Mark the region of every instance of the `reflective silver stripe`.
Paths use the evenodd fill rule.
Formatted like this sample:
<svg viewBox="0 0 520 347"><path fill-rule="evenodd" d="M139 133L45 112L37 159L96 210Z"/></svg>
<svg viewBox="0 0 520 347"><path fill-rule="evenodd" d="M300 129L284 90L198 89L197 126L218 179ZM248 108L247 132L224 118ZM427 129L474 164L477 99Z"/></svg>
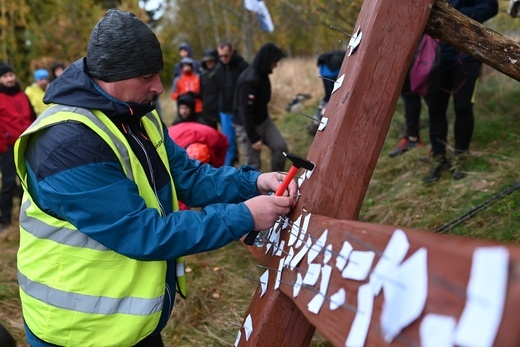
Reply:
<svg viewBox="0 0 520 347"><path fill-rule="evenodd" d="M87 109L77 107L73 107L62 105L53 105L45 110L35 121L30 128L37 126L43 119L53 115L54 114L60 112L69 112L77 114L84 116L90 120L106 134L108 135L118 151L119 151L119 156L121 157L126 170L126 174L127 178L133 180L133 174L130 162L130 158L127 147L125 146L123 142L118 139L116 135L112 133L104 123L95 115L91 111Z"/></svg>
<svg viewBox="0 0 520 347"><path fill-rule="evenodd" d="M185 262L179 262L177 263L176 264L176 275L177 277L184 276L185 274Z"/></svg>
<svg viewBox="0 0 520 347"><path fill-rule="evenodd" d="M145 316L153 314L162 310L164 295L151 299L131 297L117 298L113 298L72 293L52 288L44 284L32 281L18 271L18 281L21 288L28 295L47 304L64 309L91 314L100 314L104 315L115 314L126 314L140 316Z"/></svg>
<svg viewBox="0 0 520 347"><path fill-rule="evenodd" d="M66 228L59 228L49 225L42 221L35 218L29 217L27 215L27 210L31 204L29 199L22 204L20 214L20 224L22 228L35 237L41 239L49 239L59 244L96 250L101 251L108 251L109 249L98 242L90 238L77 230Z"/></svg>

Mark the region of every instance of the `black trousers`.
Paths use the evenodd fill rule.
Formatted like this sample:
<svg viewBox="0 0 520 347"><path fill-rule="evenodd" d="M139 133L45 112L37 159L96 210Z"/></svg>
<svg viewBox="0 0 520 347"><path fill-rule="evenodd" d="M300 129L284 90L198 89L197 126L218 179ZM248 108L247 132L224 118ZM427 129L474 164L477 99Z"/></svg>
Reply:
<svg viewBox="0 0 520 347"><path fill-rule="evenodd" d="M405 79L401 92L401 96L403 100L404 104L404 109L406 125L406 136L419 137L420 117L422 105L421 95L411 92L409 71Z"/></svg>
<svg viewBox="0 0 520 347"><path fill-rule="evenodd" d="M439 87L433 91L430 91L426 98L428 106L430 119L429 124L429 131L433 154L436 155L446 155L446 149L448 129L447 109L451 95L453 95L453 102L455 114L454 131L454 147L456 152L468 152L474 129L473 99L477 80L480 74L481 63L473 59L462 61L446 69L442 65L439 77Z"/></svg>
<svg viewBox="0 0 520 347"><path fill-rule="evenodd" d="M0 193L0 224L10 224L11 220L13 205L13 199L16 189L16 170L14 160L14 148L12 146L8 148L7 152L0 155L0 170L2 175L2 179Z"/></svg>
<svg viewBox="0 0 520 347"><path fill-rule="evenodd" d="M149 336L142 340L137 344L133 347L164 347L164 346L161 335L157 335L153 336Z"/></svg>

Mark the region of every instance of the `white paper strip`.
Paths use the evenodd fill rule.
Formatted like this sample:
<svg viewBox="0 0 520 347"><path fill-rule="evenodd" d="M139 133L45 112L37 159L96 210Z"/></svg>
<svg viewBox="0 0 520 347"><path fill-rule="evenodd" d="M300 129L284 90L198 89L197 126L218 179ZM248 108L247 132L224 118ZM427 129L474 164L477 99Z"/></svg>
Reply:
<svg viewBox="0 0 520 347"><path fill-rule="evenodd" d="M348 259L353 249L351 245L348 241L344 241L342 248L339 254L336 258L336 266L341 272L344 269Z"/></svg>
<svg viewBox="0 0 520 347"><path fill-rule="evenodd" d="M240 341L241 336L241 332L239 329L236 340L235 341L234 346L237 347Z"/></svg>
<svg viewBox="0 0 520 347"><path fill-rule="evenodd" d="M311 247L308 253L308 257L307 258L308 264L312 263L313 261L318 255L326 244L328 234L328 230L326 228L319 238Z"/></svg>
<svg viewBox="0 0 520 347"><path fill-rule="evenodd" d="M382 255L374 269L370 277L370 283L372 286L374 295L378 295L382 288L385 276L389 270L390 267L394 267L401 263L409 250L410 245L403 230L397 229L392 235Z"/></svg>
<svg viewBox="0 0 520 347"><path fill-rule="evenodd" d="M289 267L290 265L290 263L294 255L294 251L292 247L291 247L288 252L287 256L286 256L284 265L285 267Z"/></svg>
<svg viewBox="0 0 520 347"><path fill-rule="evenodd" d="M307 285L314 286L317 282L320 274L321 268L321 264L313 263L311 265L310 263L306 274L303 280L303 283Z"/></svg>
<svg viewBox="0 0 520 347"><path fill-rule="evenodd" d="M283 248L284 250L285 240L281 240L281 242L279 244L276 249L277 249L276 254L274 255L278 256L281 256L282 254Z"/></svg>
<svg viewBox="0 0 520 347"><path fill-rule="evenodd" d="M312 214L309 214L304 217L302 228L301 226L300 231L300 233L295 246L296 249L300 248L307 234L308 226L310 221L311 215Z"/></svg>
<svg viewBox="0 0 520 347"><path fill-rule="evenodd" d="M506 247L482 247L476 249L473 254L470 278L466 291L467 300L462 314L456 328L456 345L465 346L493 346L502 317L507 288L509 261L509 253Z"/></svg>
<svg viewBox="0 0 520 347"><path fill-rule="evenodd" d="M330 119L326 117L322 117L321 122L320 120L320 124L318 128L318 131L323 131L327 125L329 120Z"/></svg>
<svg viewBox="0 0 520 347"><path fill-rule="evenodd" d="M333 248L332 244L329 244L326 248L324 255L323 264L328 264L332 256L332 248Z"/></svg>
<svg viewBox="0 0 520 347"><path fill-rule="evenodd" d="M333 89L332 94L336 91L341 87L345 77L345 74L343 74L334 82L334 86Z"/></svg>
<svg viewBox="0 0 520 347"><path fill-rule="evenodd" d="M380 318L382 334L384 339L387 343L391 343L396 336L406 327L418 318L423 311L427 296L428 277L427 266L427 250L423 247L418 250L411 256L395 269L395 277L390 272L386 275L392 279L384 282L384 301Z"/></svg>
<svg viewBox="0 0 520 347"><path fill-rule="evenodd" d="M262 275L260 278L261 290L260 298L261 297L263 297L266 292L268 284L269 278L269 270L266 270Z"/></svg>
<svg viewBox="0 0 520 347"><path fill-rule="evenodd" d="M302 216L300 215L295 221L292 226L290 231L289 240L287 245L290 247L294 244L298 237L300 232L300 228L301 218Z"/></svg>
<svg viewBox="0 0 520 347"><path fill-rule="evenodd" d="M246 340L247 342L253 330L253 324L251 315L249 314L246 318L245 322L244 323L244 328L246 335Z"/></svg>
<svg viewBox="0 0 520 347"><path fill-rule="evenodd" d="M342 277L345 278L361 281L364 281L367 277L370 271L375 255L374 251L352 251L349 258L349 261L342 273Z"/></svg>
<svg viewBox="0 0 520 347"><path fill-rule="evenodd" d="M368 283L359 287L358 292L358 304L357 311L344 346L351 347L356 347L365 346L366 337L370 324L372 314L374 297L372 293L371 287Z"/></svg>
<svg viewBox="0 0 520 347"><path fill-rule="evenodd" d="M429 313L423 319L419 328L421 347L453 347L455 338L455 329L456 321L454 317Z"/></svg>
<svg viewBox="0 0 520 347"><path fill-rule="evenodd" d="M337 309L345 303L346 297L346 292L343 287L339 289L339 290L330 297L330 302L329 306L330 310L335 310Z"/></svg>
<svg viewBox="0 0 520 347"><path fill-rule="evenodd" d="M311 246L312 245L310 237L308 237L304 247L301 248L299 252L295 255L291 261L290 269L293 270L294 270L295 266L296 268L300 262L307 253Z"/></svg>
<svg viewBox="0 0 520 347"><path fill-rule="evenodd" d="M296 298L298 295L302 286L303 282L302 275L299 273L297 273L297 278L296 282L293 287L293 296Z"/></svg>
<svg viewBox="0 0 520 347"><path fill-rule="evenodd" d="M286 258L281 258L279 262L277 275L276 277L276 281L274 287L275 290L279 288L280 284L280 282L284 265L285 259Z"/></svg>

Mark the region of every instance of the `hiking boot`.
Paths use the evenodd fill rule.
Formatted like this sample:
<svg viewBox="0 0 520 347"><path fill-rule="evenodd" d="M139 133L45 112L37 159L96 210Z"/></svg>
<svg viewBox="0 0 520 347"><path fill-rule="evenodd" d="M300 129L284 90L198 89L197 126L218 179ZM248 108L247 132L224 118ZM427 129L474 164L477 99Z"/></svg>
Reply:
<svg viewBox="0 0 520 347"><path fill-rule="evenodd" d="M450 168L450 171L454 180L458 180L462 179L466 177L466 173L464 170L464 166L467 160L467 155L464 151L460 153L456 154L455 155L452 160Z"/></svg>
<svg viewBox="0 0 520 347"><path fill-rule="evenodd" d="M418 140L414 141L410 140L409 137L403 137L397 147L390 152L389 155L390 157L394 157L402 154L416 147L421 147L425 144L421 141L419 137Z"/></svg>
<svg viewBox="0 0 520 347"><path fill-rule="evenodd" d="M449 164L446 159L444 155L436 155L432 157L431 163L431 167L429 173L425 176L423 178L423 182L429 184L427 183L432 183L437 181L440 179L442 171L443 171L449 168Z"/></svg>

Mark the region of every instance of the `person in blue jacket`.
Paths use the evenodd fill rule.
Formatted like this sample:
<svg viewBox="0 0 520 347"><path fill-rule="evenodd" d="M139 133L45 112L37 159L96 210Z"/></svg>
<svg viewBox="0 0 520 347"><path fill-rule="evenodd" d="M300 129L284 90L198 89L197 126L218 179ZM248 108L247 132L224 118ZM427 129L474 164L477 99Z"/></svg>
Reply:
<svg viewBox="0 0 520 347"><path fill-rule="evenodd" d="M173 142L151 103L163 90L159 73L163 67L162 51L158 40L148 26L130 12L110 9L92 30L86 55L69 66L60 78L54 81L45 94L44 101L50 106L17 141L15 151L17 170L24 189L20 218L20 247L17 261L19 286L27 340L31 346L164 346L160 335L172 312L176 291L186 296L183 256L218 249L250 232L269 229L280 216L287 214L295 201L297 186L293 180L283 196L269 195L279 187L284 174L258 172L249 167L222 167L218 169L189 158L186 151ZM178 199L201 210L178 211Z"/></svg>
<svg viewBox="0 0 520 347"><path fill-rule="evenodd" d="M439 180L443 170L448 169L452 172L453 179L458 180L465 177L464 165L467 157L474 129L474 121L473 106L476 87L482 63L471 56L458 51L447 43L440 41L441 53L437 88L428 91L426 98L429 111L429 134L433 153L430 171L422 180L426 183L432 183ZM449 4L463 14L481 23L495 16L498 12L498 0L447 0ZM454 131L454 151L451 164L446 155L448 127L447 111L449 100L452 95L455 114Z"/></svg>

